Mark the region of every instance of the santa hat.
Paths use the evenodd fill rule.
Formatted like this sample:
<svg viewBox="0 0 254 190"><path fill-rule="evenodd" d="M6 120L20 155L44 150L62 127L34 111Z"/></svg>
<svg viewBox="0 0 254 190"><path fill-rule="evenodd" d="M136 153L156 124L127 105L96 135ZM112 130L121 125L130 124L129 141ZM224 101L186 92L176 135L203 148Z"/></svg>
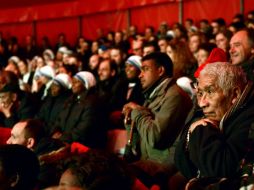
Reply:
<svg viewBox="0 0 254 190"><path fill-rule="evenodd" d="M200 73L206 65L211 63L218 62L227 62L227 56L226 54L222 49L218 48L214 48L211 52L209 56L205 62L206 63L201 64L195 72L194 74L195 78L198 78Z"/></svg>
<svg viewBox="0 0 254 190"><path fill-rule="evenodd" d="M137 55L132 55L134 56L130 56L127 60L126 63L134 66L138 69L141 70L141 60L142 58L141 57Z"/></svg>
<svg viewBox="0 0 254 190"><path fill-rule="evenodd" d="M83 71L79 72L73 77L79 80L83 83L86 88L86 89L90 89L92 87L96 85L96 80L94 76L91 72L86 71Z"/></svg>
<svg viewBox="0 0 254 190"><path fill-rule="evenodd" d="M48 78L53 79L55 75L55 71L54 70L51 66L47 65L45 66L44 66L40 68L38 73L40 77L41 76L44 76Z"/></svg>
<svg viewBox="0 0 254 190"><path fill-rule="evenodd" d="M71 87L71 78L69 77L70 76L64 73L59 73L61 74L56 75L54 79L53 78L53 83L57 84L67 89L70 89Z"/></svg>

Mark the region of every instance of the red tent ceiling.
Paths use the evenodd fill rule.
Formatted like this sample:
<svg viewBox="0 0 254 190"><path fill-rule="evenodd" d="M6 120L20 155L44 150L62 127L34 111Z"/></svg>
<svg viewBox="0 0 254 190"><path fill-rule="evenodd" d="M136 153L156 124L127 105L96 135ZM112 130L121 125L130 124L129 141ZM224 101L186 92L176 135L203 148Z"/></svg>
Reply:
<svg viewBox="0 0 254 190"><path fill-rule="evenodd" d="M12 2L4 0L0 0L0 9L8 9L20 7L24 7L38 5L48 4L55 3L71 1L76 1L74 0L20 0L12 1Z"/></svg>

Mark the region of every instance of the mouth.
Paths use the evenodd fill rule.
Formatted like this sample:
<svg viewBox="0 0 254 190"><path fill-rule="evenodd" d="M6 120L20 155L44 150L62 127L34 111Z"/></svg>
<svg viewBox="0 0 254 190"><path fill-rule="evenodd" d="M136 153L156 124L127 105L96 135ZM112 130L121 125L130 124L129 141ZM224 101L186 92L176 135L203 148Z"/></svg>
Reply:
<svg viewBox="0 0 254 190"><path fill-rule="evenodd" d="M211 118L215 117L215 113L213 112L204 112L204 114L206 117L207 118Z"/></svg>

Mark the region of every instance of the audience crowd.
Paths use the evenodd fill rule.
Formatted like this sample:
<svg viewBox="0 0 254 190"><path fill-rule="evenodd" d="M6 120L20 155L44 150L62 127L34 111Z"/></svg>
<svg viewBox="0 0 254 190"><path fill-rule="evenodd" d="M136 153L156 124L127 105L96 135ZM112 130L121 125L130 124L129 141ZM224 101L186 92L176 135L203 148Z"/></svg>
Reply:
<svg viewBox="0 0 254 190"><path fill-rule="evenodd" d="M163 21L157 30L150 26L146 27L143 33L138 32L138 28L134 25L123 31L111 31L106 34L101 33L97 40L92 41L80 36L74 46L70 45L63 33L59 34L58 42L53 46L45 36L42 45L37 46L32 36L27 36L25 45L21 45L16 37L5 39L0 31L0 133L3 128L10 128L10 136L4 145L0 145L0 189L6 190L13 189L97 189L170 189L174 190L189 189L239 189L243 188L254 189L254 85L254 11L250 11L247 15L236 14L228 26L222 17L210 21L202 18L196 26L192 19L186 19L184 24L175 23L172 27ZM127 134L125 152L113 152L107 149L109 138L108 133L113 130L124 130Z"/></svg>

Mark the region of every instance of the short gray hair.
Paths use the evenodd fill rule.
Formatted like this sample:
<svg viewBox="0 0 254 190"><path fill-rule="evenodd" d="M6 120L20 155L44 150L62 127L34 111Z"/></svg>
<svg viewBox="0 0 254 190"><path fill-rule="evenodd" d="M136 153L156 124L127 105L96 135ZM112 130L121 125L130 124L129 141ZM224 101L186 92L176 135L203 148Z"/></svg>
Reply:
<svg viewBox="0 0 254 190"><path fill-rule="evenodd" d="M223 91L226 94L230 93L230 91L235 87L239 87L242 91L243 89L247 83L247 79L246 75L241 67L224 62L214 62L216 63L207 64L204 68L200 73L200 75L207 75L215 77L217 80L217 84Z"/></svg>

